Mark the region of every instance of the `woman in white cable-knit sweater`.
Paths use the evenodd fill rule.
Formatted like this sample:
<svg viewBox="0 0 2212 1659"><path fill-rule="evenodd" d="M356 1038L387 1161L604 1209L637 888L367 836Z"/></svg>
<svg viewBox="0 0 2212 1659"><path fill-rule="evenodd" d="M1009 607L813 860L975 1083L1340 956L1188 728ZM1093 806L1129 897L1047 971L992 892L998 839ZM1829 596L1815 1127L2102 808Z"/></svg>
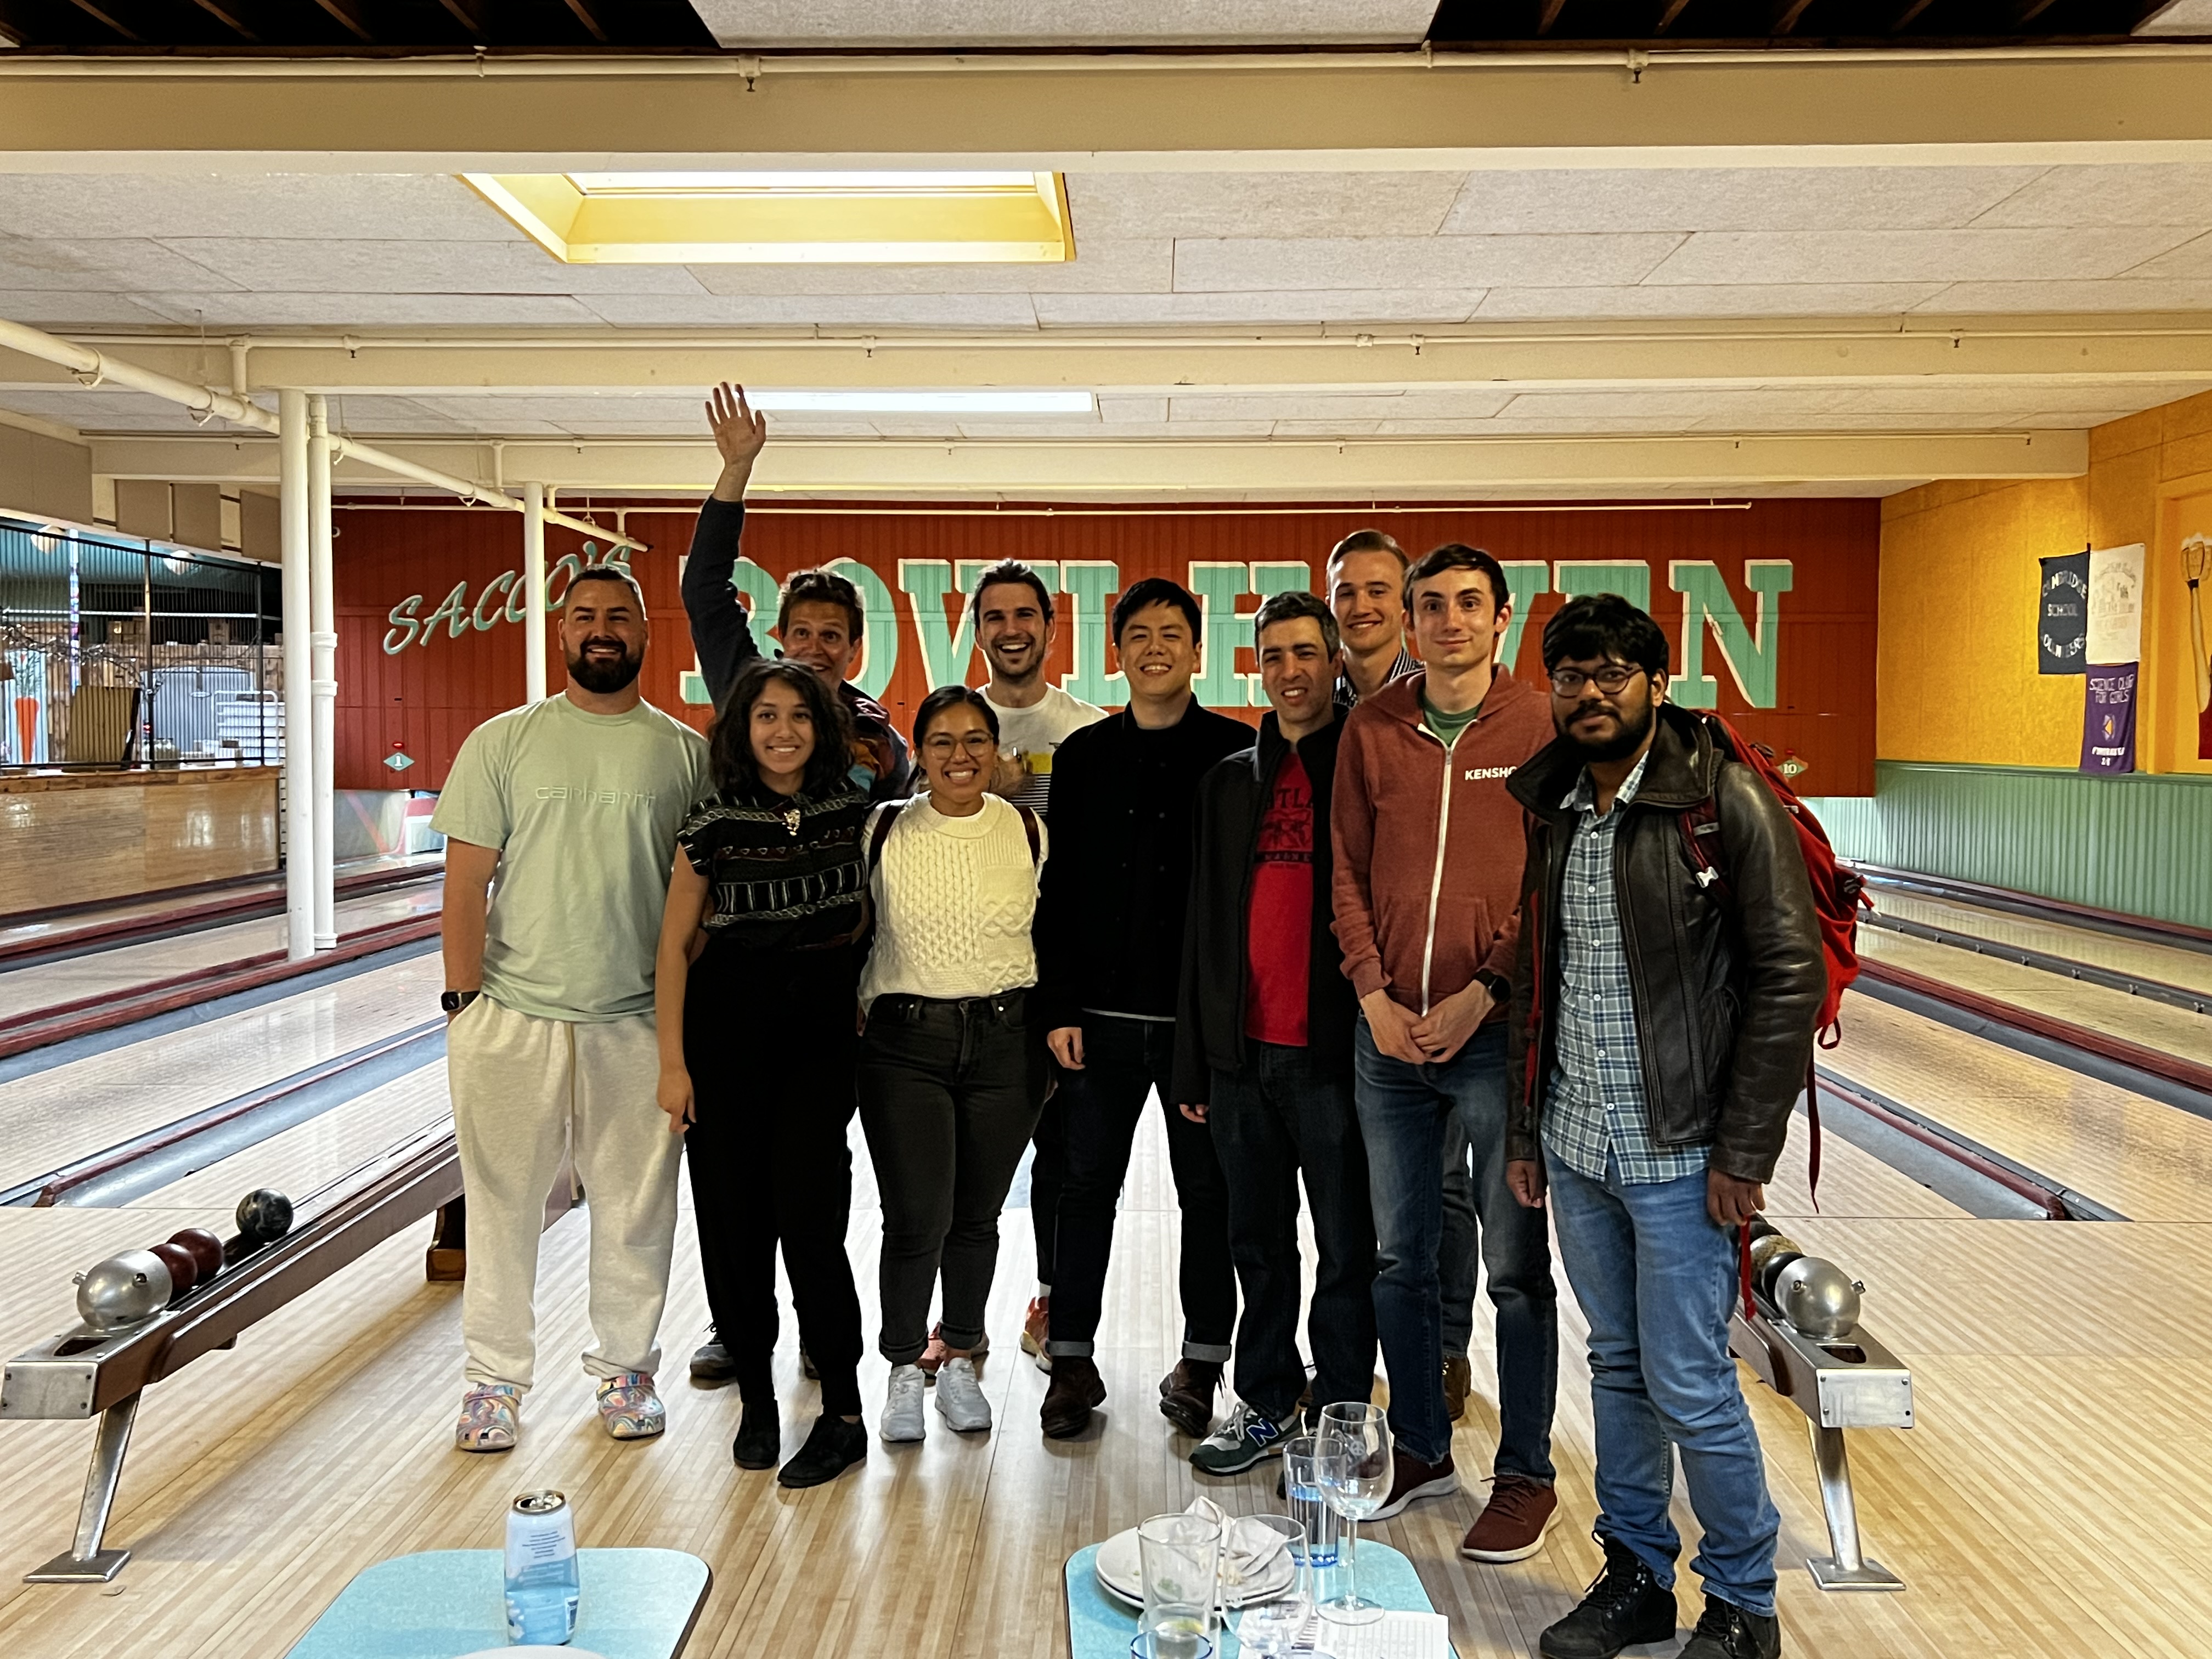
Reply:
<svg viewBox="0 0 2212 1659"><path fill-rule="evenodd" d="M1042 826L1030 811L988 793L999 751L998 719L981 693L963 686L944 686L923 701L913 727L914 752L928 793L876 809L866 829L876 933L859 989L866 1024L860 1068L860 1113L881 1194L884 1233L880 1258L881 1351L892 1366L880 1433L887 1443L924 1438L925 1355L934 1363L937 1407L951 1429L988 1431L992 1415L976 1380L974 1358L988 1346L982 1320L998 1255L998 1217L1038 1114L1049 1074L1043 1032L1027 1006L1037 975L1030 932L1046 844ZM933 1342L927 1316L941 1273L943 1319Z"/></svg>

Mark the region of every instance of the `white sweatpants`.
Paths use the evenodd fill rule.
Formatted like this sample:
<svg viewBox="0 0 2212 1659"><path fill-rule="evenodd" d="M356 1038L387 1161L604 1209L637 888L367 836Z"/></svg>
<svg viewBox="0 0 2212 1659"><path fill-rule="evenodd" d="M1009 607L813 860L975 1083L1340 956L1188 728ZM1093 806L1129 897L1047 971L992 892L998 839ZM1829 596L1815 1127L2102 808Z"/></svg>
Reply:
<svg viewBox="0 0 2212 1659"><path fill-rule="evenodd" d="M649 1013L608 1022L571 1023L527 1017L480 996L449 1025L447 1068L467 1208L463 1322L468 1382L531 1386L534 1364L534 1288L544 1206L564 1152L570 1151L586 1197L590 1237L588 1311L595 1345L582 1356L586 1372L598 1377L659 1369L657 1336L672 1265L682 1137L671 1132L655 1097L659 1063L654 1019Z"/></svg>

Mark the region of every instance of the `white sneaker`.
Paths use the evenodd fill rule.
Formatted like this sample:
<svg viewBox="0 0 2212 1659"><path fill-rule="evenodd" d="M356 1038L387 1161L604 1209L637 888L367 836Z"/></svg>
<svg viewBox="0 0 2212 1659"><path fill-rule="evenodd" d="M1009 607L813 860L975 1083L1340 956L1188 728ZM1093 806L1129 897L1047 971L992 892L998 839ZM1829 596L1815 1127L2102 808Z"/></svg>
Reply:
<svg viewBox="0 0 2212 1659"><path fill-rule="evenodd" d="M921 1442L925 1438L923 1401L927 1384L926 1377L916 1364L895 1365L890 1371L885 1406L879 1422L879 1437L886 1443Z"/></svg>
<svg viewBox="0 0 2212 1659"><path fill-rule="evenodd" d="M947 1360L938 1374L935 1407L951 1429L963 1432L988 1431L993 1423L991 1409L978 1384L972 1358L953 1358Z"/></svg>

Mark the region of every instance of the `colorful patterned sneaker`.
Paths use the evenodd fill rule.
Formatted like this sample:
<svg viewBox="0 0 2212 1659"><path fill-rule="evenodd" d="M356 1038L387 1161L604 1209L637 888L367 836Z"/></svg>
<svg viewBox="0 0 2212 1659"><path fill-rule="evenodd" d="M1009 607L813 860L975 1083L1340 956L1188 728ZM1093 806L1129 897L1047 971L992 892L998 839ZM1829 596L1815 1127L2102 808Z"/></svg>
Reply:
<svg viewBox="0 0 2212 1659"><path fill-rule="evenodd" d="M1032 1298L1026 1310L1020 1342L1020 1349L1034 1357L1037 1369L1048 1374L1052 1369L1052 1361L1048 1351L1049 1299L1047 1296Z"/></svg>
<svg viewBox="0 0 2212 1659"><path fill-rule="evenodd" d="M941 1323L932 1328L925 1351L916 1363L928 1382L934 1384L942 1366L953 1356L942 1336ZM979 1364L989 1352L989 1340L987 1334L966 1356Z"/></svg>
<svg viewBox="0 0 2212 1659"><path fill-rule="evenodd" d="M600 1381L597 1392L598 1409L610 1435L619 1440L641 1439L661 1435L665 1426L665 1410L655 1390L651 1374L628 1370Z"/></svg>
<svg viewBox="0 0 2212 1659"><path fill-rule="evenodd" d="M520 1437L517 1409L520 1390L513 1385L488 1384L471 1387L465 1395L461 1414L455 1431L455 1444L463 1451L486 1453L511 1450Z"/></svg>

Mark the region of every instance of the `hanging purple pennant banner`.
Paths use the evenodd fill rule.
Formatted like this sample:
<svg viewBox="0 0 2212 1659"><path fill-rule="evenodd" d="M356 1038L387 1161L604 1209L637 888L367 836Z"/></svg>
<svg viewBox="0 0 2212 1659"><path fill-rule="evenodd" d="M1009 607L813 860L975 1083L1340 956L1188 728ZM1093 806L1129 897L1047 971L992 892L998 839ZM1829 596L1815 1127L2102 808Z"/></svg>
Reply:
<svg viewBox="0 0 2212 1659"><path fill-rule="evenodd" d="M2130 663L2114 665L2090 665L2086 671L2085 710L2080 769L2087 774L2110 775L2133 773L2136 762L2136 698L2139 665Z"/></svg>

